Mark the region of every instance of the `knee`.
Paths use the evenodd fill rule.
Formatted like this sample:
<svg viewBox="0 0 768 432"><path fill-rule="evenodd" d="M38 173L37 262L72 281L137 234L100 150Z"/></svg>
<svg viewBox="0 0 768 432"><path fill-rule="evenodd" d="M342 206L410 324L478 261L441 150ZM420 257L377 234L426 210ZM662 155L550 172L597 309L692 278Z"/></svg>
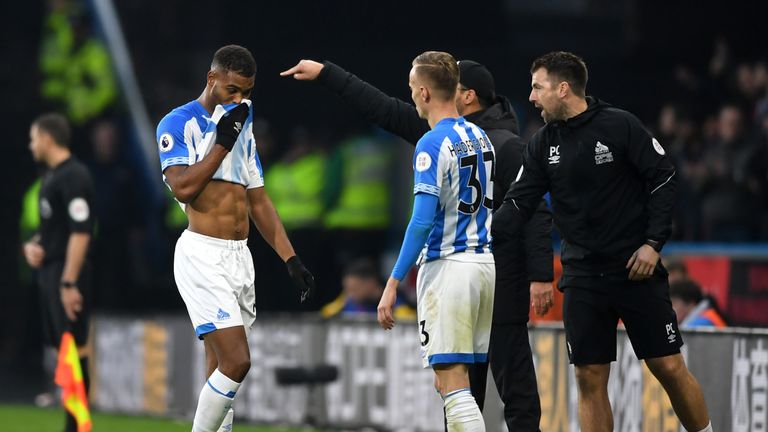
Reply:
<svg viewBox="0 0 768 432"><path fill-rule="evenodd" d="M679 378L683 377L687 370L687 369L681 357L675 356L669 356L667 357L655 358L646 360L646 364L657 379L662 382L669 382Z"/></svg>
<svg viewBox="0 0 768 432"><path fill-rule="evenodd" d="M583 395L589 395L596 394L602 391L607 393L607 385L609 369L609 365L588 365L586 366L576 366L575 371L576 379L580 393Z"/></svg>
<svg viewBox="0 0 768 432"><path fill-rule="evenodd" d="M237 358L229 359L219 362L219 369L224 375L237 382L242 382L251 367L250 356L238 356Z"/></svg>

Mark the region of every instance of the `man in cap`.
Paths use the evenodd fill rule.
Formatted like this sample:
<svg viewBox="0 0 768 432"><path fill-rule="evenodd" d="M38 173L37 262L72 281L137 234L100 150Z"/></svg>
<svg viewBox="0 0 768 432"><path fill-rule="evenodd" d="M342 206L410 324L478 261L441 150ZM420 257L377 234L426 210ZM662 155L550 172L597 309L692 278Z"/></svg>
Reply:
<svg viewBox="0 0 768 432"><path fill-rule="evenodd" d="M493 242L493 253L496 265L496 282L493 318L488 357L495 382L504 404L505 420L510 431L538 431L541 410L527 328L529 301L536 313L544 315L553 305L552 279L551 215L542 199L535 214L517 238ZM521 167L524 144L518 133L517 119L507 98L495 93L495 81L486 67L474 61L459 60L459 82L455 101L458 113L484 130L487 134L495 150L496 168L494 179L493 208L497 209ZM413 145L430 129L426 120L421 119L413 105L388 95L329 61L321 63L310 60L301 60L297 65L281 73L282 76L292 76L298 80L318 82L353 107L369 121L401 137ZM481 363L469 368L472 392L481 410L483 406L488 363Z"/></svg>

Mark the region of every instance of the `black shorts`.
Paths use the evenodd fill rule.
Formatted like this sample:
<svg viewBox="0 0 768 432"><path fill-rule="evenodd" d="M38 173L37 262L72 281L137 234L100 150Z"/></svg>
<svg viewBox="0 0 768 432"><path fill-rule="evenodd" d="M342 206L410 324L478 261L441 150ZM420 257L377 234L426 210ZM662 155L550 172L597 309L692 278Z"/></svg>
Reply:
<svg viewBox="0 0 768 432"><path fill-rule="evenodd" d="M90 318L90 266L85 262L78 281L78 288L83 297L83 307L76 321L70 321L65 314L61 301L60 286L64 263L59 261L46 264L38 270L38 283L40 291L40 301L42 312L42 323L44 343L49 346L59 348L63 332L69 330L73 335L78 346L83 346L87 343Z"/></svg>
<svg viewBox="0 0 768 432"><path fill-rule="evenodd" d="M563 286L564 294L563 314L570 361L574 365L591 364L606 364L616 360L617 340L617 324L622 320L635 353L638 359L661 357L679 353L683 342L669 295L669 286L666 276L657 275L644 281L632 281L613 278L609 281L605 278L579 278L578 284L568 278L571 285Z"/></svg>

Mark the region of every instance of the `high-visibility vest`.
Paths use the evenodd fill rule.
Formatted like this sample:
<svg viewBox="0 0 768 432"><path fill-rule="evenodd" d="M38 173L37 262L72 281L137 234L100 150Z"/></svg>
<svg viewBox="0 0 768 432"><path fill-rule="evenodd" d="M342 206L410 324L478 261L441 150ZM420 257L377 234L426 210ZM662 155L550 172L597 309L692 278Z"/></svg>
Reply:
<svg viewBox="0 0 768 432"><path fill-rule="evenodd" d="M116 100L117 90L111 64L109 52L100 40L91 37L76 48L74 32L65 11L54 11L48 16L40 57L40 69L43 74L42 89L42 96L47 99L60 102L64 105L68 118L76 124L81 124L95 117Z"/></svg>
<svg viewBox="0 0 768 432"><path fill-rule="evenodd" d="M22 201L22 208L19 226L22 241L27 241L39 227L40 223L39 200L39 194L42 182L39 178L25 191Z"/></svg>
<svg viewBox="0 0 768 432"><path fill-rule="evenodd" d="M322 153L312 152L290 163L280 162L273 165L265 175L265 186L269 192L270 197L280 216L281 221L287 230L320 226L324 209L323 192L325 185L326 166L327 158Z"/></svg>
<svg viewBox="0 0 768 432"><path fill-rule="evenodd" d="M368 138L356 138L345 143L339 150L343 166L342 171L342 183L340 196L336 205L325 217L325 226L330 229L344 228L361 229L379 229L388 227L390 223L390 194L389 179L391 175L392 156L387 144Z"/></svg>

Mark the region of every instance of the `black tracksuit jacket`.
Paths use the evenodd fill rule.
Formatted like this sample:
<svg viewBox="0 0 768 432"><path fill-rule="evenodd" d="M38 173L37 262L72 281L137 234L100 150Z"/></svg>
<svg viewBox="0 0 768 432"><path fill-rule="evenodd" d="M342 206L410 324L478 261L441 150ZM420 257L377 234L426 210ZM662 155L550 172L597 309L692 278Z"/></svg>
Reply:
<svg viewBox="0 0 768 432"><path fill-rule="evenodd" d="M540 194L531 210L532 217L525 226L524 233L516 233L504 240L493 238L493 252L496 265L496 284L493 323L527 323L530 299L529 281L549 282L553 280L553 255L551 241L552 218ZM404 139L413 145L430 129L426 120L420 118L414 106L388 95L331 62L326 61L317 81L361 113L367 120ZM510 184L515 178L521 166L524 145L520 137L516 135L518 128L517 119L508 100L500 96L490 108L464 116L467 120L477 125L485 131L494 147L496 160L496 171L494 183L494 210L500 206Z"/></svg>
<svg viewBox="0 0 768 432"><path fill-rule="evenodd" d="M579 276L620 276L625 279L629 271L624 267L632 254L648 239L664 244L670 235L675 186L675 170L663 148L632 114L590 97L586 111L570 119L547 124L534 135L525 150L522 172L518 180L507 192L502 206L494 215L492 228L494 240L512 238L534 211L543 192L550 191L555 223L563 237L561 256L564 271L563 278L587 279Z"/></svg>

